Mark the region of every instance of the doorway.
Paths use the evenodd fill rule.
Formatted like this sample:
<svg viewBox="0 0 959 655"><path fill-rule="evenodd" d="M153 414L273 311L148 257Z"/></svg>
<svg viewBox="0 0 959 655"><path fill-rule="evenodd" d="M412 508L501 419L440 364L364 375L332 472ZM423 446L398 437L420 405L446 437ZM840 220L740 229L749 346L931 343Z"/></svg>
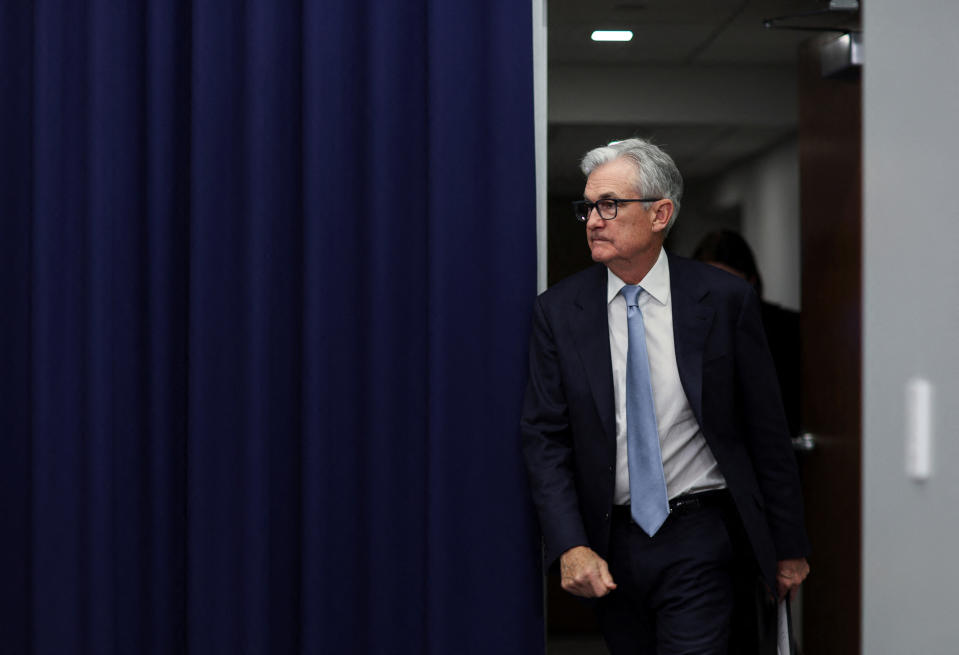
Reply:
<svg viewBox="0 0 959 655"><path fill-rule="evenodd" d="M569 202L581 198L583 183L577 161L587 150L608 141L636 135L652 139L671 154L685 177L686 189L681 215L667 244L669 250L688 257L704 233L723 228L740 232L752 246L765 283L765 299L791 310L802 310L803 350L816 349L817 357L803 356L802 386L812 390L803 394L802 427L827 434L820 452L802 456L809 528L813 542L813 572L804 601L823 608L818 599L840 566L858 571L858 520L847 520L842 554L831 551L829 524L841 518L822 509L822 492L833 487L824 479L859 481L858 423L847 429L844 456L830 460L829 429L817 427L814 406L824 351L812 336L822 321L834 320L836 311L842 311L851 328L834 347L858 352L859 324L854 309L825 305L809 289L829 282L830 269L819 267L819 279L808 277L806 268L824 256L816 241L807 196L816 182L803 171L814 162L807 156L811 125L801 122L804 95L814 91L800 83L802 71L814 65L802 59L822 33L803 29L765 29L763 20L820 10L829 3L813 0L687 0L681 3L670 0L582 3L575 0L548 0L547 279L549 285L591 264L582 226L574 220ZM547 652L552 654L606 652L590 609L561 590L555 572L547 583ZM855 602L829 620L817 609L802 616L807 635L835 634L835 620L858 626L858 595ZM780 24L804 28L855 25L859 15L843 12L794 19ZM592 29L632 29L633 42L600 44L589 40ZM843 648L858 641L858 633L830 644L809 636L808 653L857 652ZM860 362L843 359L855 377L842 382L856 386ZM846 141L844 158L858 162L859 149ZM859 511L859 495L849 494L845 498ZM854 579L847 585L852 595L859 592ZM846 107L858 117L858 104ZM845 122L830 129L851 129ZM849 237L860 239L854 227Z"/></svg>

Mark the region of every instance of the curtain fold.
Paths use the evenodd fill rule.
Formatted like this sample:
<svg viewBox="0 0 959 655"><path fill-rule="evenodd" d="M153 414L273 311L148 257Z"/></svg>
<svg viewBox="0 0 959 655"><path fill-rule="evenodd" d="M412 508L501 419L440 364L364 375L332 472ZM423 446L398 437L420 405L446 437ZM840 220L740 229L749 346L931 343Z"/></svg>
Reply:
<svg viewBox="0 0 959 655"><path fill-rule="evenodd" d="M526 653L542 651L542 611L537 541L517 441L529 312L536 286L530 7L505 0L279 2L268 0L141 3L46 1L0 7L0 164L2 326L3 540L2 642L18 653Z"/></svg>
<svg viewBox="0 0 959 655"><path fill-rule="evenodd" d="M29 374L31 367L31 314L30 291L32 280L31 258L32 238L29 218L33 211L32 189L33 147L33 104L32 87L34 38L32 9L17 3L1 3L0 8L0 88L0 260L0 298L4 304L0 316L0 482L0 576L4 583L0 603L0 641L14 652L28 652L29 642L28 621L33 603L31 572L33 564L31 545L33 496L31 487L33 454L30 437L33 428Z"/></svg>

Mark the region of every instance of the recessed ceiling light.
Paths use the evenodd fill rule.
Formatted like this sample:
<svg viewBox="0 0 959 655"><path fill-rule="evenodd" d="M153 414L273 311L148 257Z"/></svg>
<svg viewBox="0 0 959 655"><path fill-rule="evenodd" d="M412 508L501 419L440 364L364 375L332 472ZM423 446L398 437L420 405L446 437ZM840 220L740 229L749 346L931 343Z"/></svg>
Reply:
<svg viewBox="0 0 959 655"><path fill-rule="evenodd" d="M592 41L603 41L607 42L611 41L616 42L624 42L632 40L634 32L626 30L597 30L592 32L591 37Z"/></svg>

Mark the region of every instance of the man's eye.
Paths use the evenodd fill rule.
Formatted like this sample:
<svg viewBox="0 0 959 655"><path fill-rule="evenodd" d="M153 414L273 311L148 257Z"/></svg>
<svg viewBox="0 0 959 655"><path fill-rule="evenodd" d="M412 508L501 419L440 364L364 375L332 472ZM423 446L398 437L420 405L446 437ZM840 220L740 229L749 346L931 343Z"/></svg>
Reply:
<svg viewBox="0 0 959 655"><path fill-rule="evenodd" d="M600 200L597 204L603 212L611 212L614 208L616 203L612 200Z"/></svg>

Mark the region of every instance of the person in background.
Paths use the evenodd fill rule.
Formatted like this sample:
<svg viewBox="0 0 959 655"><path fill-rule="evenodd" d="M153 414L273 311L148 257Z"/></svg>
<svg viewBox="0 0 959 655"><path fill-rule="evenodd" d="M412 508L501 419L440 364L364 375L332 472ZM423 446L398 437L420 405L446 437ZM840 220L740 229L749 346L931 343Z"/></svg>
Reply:
<svg viewBox="0 0 959 655"><path fill-rule="evenodd" d="M751 249L743 237L731 230L721 230L707 234L699 243L693 253L693 259L704 262L743 278L752 285L761 301L761 311L766 337L776 370L791 436L795 437L800 433L801 383L801 346L799 313L763 300L763 283Z"/></svg>

